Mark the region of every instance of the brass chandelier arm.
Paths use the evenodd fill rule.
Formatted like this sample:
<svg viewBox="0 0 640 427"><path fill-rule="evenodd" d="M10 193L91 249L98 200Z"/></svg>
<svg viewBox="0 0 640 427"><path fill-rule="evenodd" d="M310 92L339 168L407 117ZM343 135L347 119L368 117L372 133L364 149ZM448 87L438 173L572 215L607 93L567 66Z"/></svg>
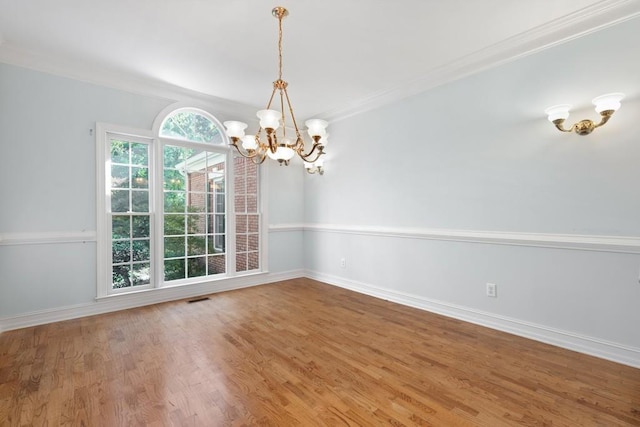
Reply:
<svg viewBox="0 0 640 427"><path fill-rule="evenodd" d="M299 131L295 117L292 105L291 104L289 96L285 85L284 89L284 93L292 120L296 134L297 138L300 139L300 135ZM283 110L284 112L284 107Z"/></svg>
<svg viewBox="0 0 640 427"><path fill-rule="evenodd" d="M276 92L278 88L277 83L279 82L274 82L274 87L272 93L268 102L265 109L269 110L271 106Z"/></svg>
<svg viewBox="0 0 640 427"><path fill-rule="evenodd" d="M315 143L309 153L306 154L302 153L302 149L301 148L298 152L299 156L305 161L309 163L312 163L319 159L321 155L325 154L323 150L325 149L322 145ZM311 156L313 155L317 148L318 152L317 155L311 161Z"/></svg>
<svg viewBox="0 0 640 427"><path fill-rule="evenodd" d="M237 152L243 157L248 158L253 158L257 156L259 154L260 150L245 150L239 146L238 147L237 141L238 143L239 139L235 137L230 138L232 141L230 145L231 145L236 148Z"/></svg>
<svg viewBox="0 0 640 427"><path fill-rule="evenodd" d="M283 139L286 138L286 129L285 122L286 124L285 118L284 101L284 97L283 93L286 93L286 89L280 89L280 105L281 113L282 127L283 125L282 131L282 135Z"/></svg>
<svg viewBox="0 0 640 427"><path fill-rule="evenodd" d="M268 144L267 149L268 149L273 153L275 153L277 149L278 145L277 137L276 132L272 129L268 129L266 130L267 134L267 138Z"/></svg>
<svg viewBox="0 0 640 427"><path fill-rule="evenodd" d="M256 156L252 157L251 160L254 164L258 165L262 164L265 160L267 156L265 151L259 158ZM255 159L258 158L258 160Z"/></svg>

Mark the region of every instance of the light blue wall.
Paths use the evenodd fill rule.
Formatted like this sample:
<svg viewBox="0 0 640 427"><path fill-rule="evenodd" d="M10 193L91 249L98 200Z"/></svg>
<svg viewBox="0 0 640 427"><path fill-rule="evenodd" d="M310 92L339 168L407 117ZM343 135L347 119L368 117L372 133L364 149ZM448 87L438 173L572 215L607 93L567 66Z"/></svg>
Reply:
<svg viewBox="0 0 640 427"><path fill-rule="evenodd" d="M297 224L302 224L304 219L304 189L303 180L305 172L302 164L295 158L289 166L281 166L275 162L267 162L263 167L267 168L269 186L268 195L269 214L268 223L274 226ZM276 272L300 270L304 267L303 234L301 228L294 228L293 230L275 231L269 232L269 271Z"/></svg>
<svg viewBox="0 0 640 427"><path fill-rule="evenodd" d="M305 178L305 222L331 230L305 231L305 268L321 277L333 277L337 283L352 283L463 307L472 312L484 312L574 334L634 347L640 356L640 282L640 255L634 254L434 241L385 236L367 236L338 231L345 226L625 236L640 237L640 132L637 123L640 112L640 19L635 19L501 66L444 85L387 106L332 123L330 153L323 178ZM594 96L617 91L628 94L620 109L607 125L587 137L558 132L543 114L547 106L562 103L577 104L568 122L597 117L590 102ZM498 283L498 299L485 297L485 283ZM346 268L340 268L340 258L346 258Z"/></svg>
<svg viewBox="0 0 640 427"><path fill-rule="evenodd" d="M172 101L146 97L7 65L0 64L0 137L2 164L0 175L1 182L17 184L1 186L0 232L75 231L96 229L95 208L95 137L91 132L97 121L150 130L155 116Z"/></svg>
<svg viewBox="0 0 640 427"><path fill-rule="evenodd" d="M640 53L637 44L640 34L640 20L636 19L602 31L440 87L387 106L331 124L331 142L326 174L319 180L312 176L305 180L305 211L307 222L318 223L431 227L435 228L616 235L640 235L640 192L637 185L640 180L640 148L637 122L640 112ZM559 133L546 119L544 109L553 104L570 103L577 105L568 121L572 123L584 118L598 119L590 100L596 96L610 92L625 92L627 96L621 108L606 126L587 136Z"/></svg>
<svg viewBox="0 0 640 427"><path fill-rule="evenodd" d="M100 122L150 130L154 120L161 110L176 101L135 94L4 64L0 64L0 208L0 235L21 235L36 236L40 233L96 232L96 208L95 135L89 132ZM96 243L80 243L32 245L0 245L0 318L93 302L96 295ZM277 201L277 207L270 216L279 221L302 222L302 175L291 170L272 174L276 186L268 192L269 197ZM271 272L302 269L302 235L299 231L297 236L275 236L269 248ZM225 120L225 112L221 111L218 117ZM293 258L279 255L293 253Z"/></svg>

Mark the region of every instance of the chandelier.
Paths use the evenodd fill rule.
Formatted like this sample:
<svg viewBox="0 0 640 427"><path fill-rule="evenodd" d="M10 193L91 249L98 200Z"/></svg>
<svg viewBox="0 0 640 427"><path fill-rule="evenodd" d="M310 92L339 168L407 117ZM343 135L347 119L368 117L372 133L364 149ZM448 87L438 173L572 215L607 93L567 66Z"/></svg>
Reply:
<svg viewBox="0 0 640 427"><path fill-rule="evenodd" d="M282 79L282 19L288 15L288 11L282 7L275 7L272 11L272 15L278 19L278 36L279 70L278 79L273 82L273 91L265 109L257 112L260 126L256 135L244 135L248 124L238 121L227 121L223 123L226 128L226 132L231 142L241 156L252 159L253 163L260 164L268 157L278 161L280 165L288 165L290 160L297 154L305 163L305 169L310 173L322 171L321 157L324 153L327 137L326 128L328 124L325 120L313 119L306 121L307 131L314 143L306 154L304 140L297 125L287 90L288 83ZM287 125L285 115L285 106L290 117L295 135L291 137L287 137ZM280 110L272 109L274 99L279 100Z"/></svg>

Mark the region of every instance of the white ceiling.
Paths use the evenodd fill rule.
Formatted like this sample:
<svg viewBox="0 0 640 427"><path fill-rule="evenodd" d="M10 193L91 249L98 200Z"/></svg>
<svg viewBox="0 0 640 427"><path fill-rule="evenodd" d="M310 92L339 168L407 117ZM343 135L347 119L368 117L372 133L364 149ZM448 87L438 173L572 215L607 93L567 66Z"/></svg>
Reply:
<svg viewBox="0 0 640 427"><path fill-rule="evenodd" d="M331 119L411 94L553 44L640 14L640 0L400 0L270 0L0 0L0 61L38 68L77 78L119 86L116 82L158 82L158 87L176 86L258 108L266 105L271 89L271 82L277 78L277 20L271 16L271 8L279 5L288 8L291 15L284 20L284 79L289 82L289 93L298 118L316 115Z"/></svg>

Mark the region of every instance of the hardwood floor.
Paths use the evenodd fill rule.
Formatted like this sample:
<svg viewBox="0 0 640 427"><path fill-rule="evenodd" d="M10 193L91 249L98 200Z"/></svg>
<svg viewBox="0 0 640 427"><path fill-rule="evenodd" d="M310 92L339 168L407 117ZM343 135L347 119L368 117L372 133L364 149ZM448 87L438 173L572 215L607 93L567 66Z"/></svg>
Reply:
<svg viewBox="0 0 640 427"><path fill-rule="evenodd" d="M635 369L304 279L211 295L209 300L189 304L181 301L7 332L0 334L0 426L126 426L327 425L331 426L414 425L453 426L463 425L484 426L542 425L565 426L640 426L640 370Z"/></svg>

